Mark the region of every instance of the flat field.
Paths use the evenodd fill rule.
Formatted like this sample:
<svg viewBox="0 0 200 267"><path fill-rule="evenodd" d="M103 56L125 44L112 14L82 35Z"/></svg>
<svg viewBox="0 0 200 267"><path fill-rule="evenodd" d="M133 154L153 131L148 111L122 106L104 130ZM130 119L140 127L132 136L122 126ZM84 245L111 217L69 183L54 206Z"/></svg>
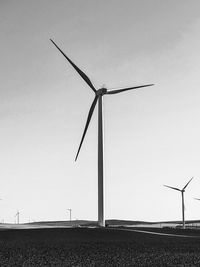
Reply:
<svg viewBox="0 0 200 267"><path fill-rule="evenodd" d="M104 267L115 266L152 266L156 267L161 266L200 266L200 232L196 230L161 230L171 234L186 235L191 237L185 237L160 235L156 235L139 232L134 232L116 229L103 228L51 228L47 229L12 229L0 231L0 266L18 267L59 266L71 266L76 267L80 266L84 267L91 266ZM155 231L155 229L141 229L148 231Z"/></svg>

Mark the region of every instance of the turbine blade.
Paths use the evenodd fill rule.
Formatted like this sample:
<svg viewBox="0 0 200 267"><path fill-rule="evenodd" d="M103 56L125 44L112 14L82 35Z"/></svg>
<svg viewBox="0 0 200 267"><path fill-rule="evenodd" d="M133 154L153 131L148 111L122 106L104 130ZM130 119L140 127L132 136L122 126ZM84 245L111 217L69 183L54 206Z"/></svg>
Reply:
<svg viewBox="0 0 200 267"><path fill-rule="evenodd" d="M77 160L82 144L88 128L92 115L98 99L98 96L95 96L95 97L90 108L87 119L83 134L81 140L78 150L77 154L76 155L75 161Z"/></svg>
<svg viewBox="0 0 200 267"><path fill-rule="evenodd" d="M192 177L189 181L183 188L182 190L186 189L186 188L190 182L191 182L194 177Z"/></svg>
<svg viewBox="0 0 200 267"><path fill-rule="evenodd" d="M169 188L172 189L179 191L182 191L180 189L173 187L165 185L164 186Z"/></svg>
<svg viewBox="0 0 200 267"><path fill-rule="evenodd" d="M57 48L63 55L74 68L83 79L90 87L95 93L96 91L96 90L92 83L85 73L76 66L65 54L57 45L51 38L50 40Z"/></svg>
<svg viewBox="0 0 200 267"><path fill-rule="evenodd" d="M152 86L155 84L147 84L149 85L144 85L138 86L127 88L120 89L109 91L108 90L106 94L115 94L130 90L134 89L138 89L144 87Z"/></svg>
<svg viewBox="0 0 200 267"><path fill-rule="evenodd" d="M195 200L199 200L200 202L200 199L198 198L194 198Z"/></svg>

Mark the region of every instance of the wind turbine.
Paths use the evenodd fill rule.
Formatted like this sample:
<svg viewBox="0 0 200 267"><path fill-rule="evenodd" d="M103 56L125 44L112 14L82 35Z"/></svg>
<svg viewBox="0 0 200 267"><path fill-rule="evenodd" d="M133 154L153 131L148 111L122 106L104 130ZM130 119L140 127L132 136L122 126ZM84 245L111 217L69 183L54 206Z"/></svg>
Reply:
<svg viewBox="0 0 200 267"><path fill-rule="evenodd" d="M104 192L103 187L104 189L103 164L103 121L102 106L103 96L106 95L111 95L115 94L134 89L142 88L143 87L151 86L154 84L150 84L125 88L109 91L103 86L102 88L98 89L95 88L91 81L86 74L75 65L57 45L51 38L50 40L61 53L78 73L82 78L88 85L92 90L94 92L95 96L89 111L86 123L80 143L77 154L76 153L75 161L77 160L80 150L86 134L87 130L97 102L98 102L98 222L99 226L105 226L104 215Z"/></svg>
<svg viewBox="0 0 200 267"><path fill-rule="evenodd" d="M185 213L184 198L184 193L186 188L191 181L194 177L192 177L185 186L181 189L173 187L166 185L164 185L164 186L174 190L176 190L180 192L181 192L182 202L182 215L183 229L185 229Z"/></svg>
<svg viewBox="0 0 200 267"><path fill-rule="evenodd" d="M19 224L19 214L20 214L18 210L17 213L16 212L15 217L17 217L17 224Z"/></svg>
<svg viewBox="0 0 200 267"><path fill-rule="evenodd" d="M72 216L71 218L72 210L73 209L69 208L66 210L69 211L70 217L70 222L71 220Z"/></svg>

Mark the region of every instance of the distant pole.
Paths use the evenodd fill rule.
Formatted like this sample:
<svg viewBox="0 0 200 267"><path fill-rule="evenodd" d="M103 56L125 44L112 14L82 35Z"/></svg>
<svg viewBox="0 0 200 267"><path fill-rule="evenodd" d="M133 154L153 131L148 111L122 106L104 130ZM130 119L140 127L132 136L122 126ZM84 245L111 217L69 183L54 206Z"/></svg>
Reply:
<svg viewBox="0 0 200 267"><path fill-rule="evenodd" d="M71 220L72 216L71 218L72 210L73 209L66 209L69 211L70 215L70 222Z"/></svg>

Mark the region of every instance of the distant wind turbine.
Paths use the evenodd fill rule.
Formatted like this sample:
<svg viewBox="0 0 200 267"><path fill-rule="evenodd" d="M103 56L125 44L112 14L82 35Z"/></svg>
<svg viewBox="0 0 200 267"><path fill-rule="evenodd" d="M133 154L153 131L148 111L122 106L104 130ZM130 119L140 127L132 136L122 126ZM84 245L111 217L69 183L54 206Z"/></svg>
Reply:
<svg viewBox="0 0 200 267"><path fill-rule="evenodd" d="M19 225L19 214L20 214L18 210L17 213L16 212L15 217L17 217L17 222Z"/></svg>
<svg viewBox="0 0 200 267"><path fill-rule="evenodd" d="M143 87L151 86L154 84L150 84L125 88L109 91L104 86L101 88L97 90L94 86L91 81L86 74L75 65L65 54L57 45L51 38L50 40L67 60L82 78L88 85L92 90L94 92L95 96L89 111L86 123L81 140L75 159L75 161L77 160L80 150L86 134L87 130L97 102L98 102L98 222L99 226L105 226L104 213L104 193L103 168L103 121L102 106L103 96L106 95L111 95L115 94L134 89L142 88Z"/></svg>
<svg viewBox="0 0 200 267"><path fill-rule="evenodd" d="M71 220L72 216L71 218L72 211L71 207L70 209L66 209L69 211L70 217L70 222Z"/></svg>
<svg viewBox="0 0 200 267"><path fill-rule="evenodd" d="M166 185L164 185L164 186L174 190L176 190L180 192L181 192L182 200L182 217L183 229L185 229L185 211L184 198L184 194L185 190L188 185L192 180L194 177L192 177L185 186L181 189L173 187Z"/></svg>

